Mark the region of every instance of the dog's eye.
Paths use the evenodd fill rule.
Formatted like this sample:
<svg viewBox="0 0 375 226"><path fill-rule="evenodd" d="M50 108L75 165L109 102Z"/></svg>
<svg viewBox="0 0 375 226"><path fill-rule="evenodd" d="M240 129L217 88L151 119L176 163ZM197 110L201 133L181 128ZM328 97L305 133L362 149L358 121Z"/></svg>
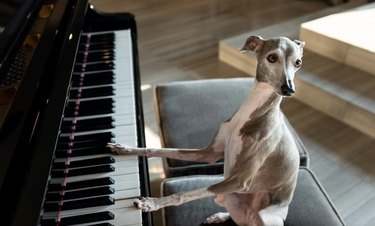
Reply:
<svg viewBox="0 0 375 226"><path fill-rule="evenodd" d="M267 56L267 60L271 63L274 63L278 61L278 56L275 54L271 54Z"/></svg>
<svg viewBox="0 0 375 226"><path fill-rule="evenodd" d="M295 66L295 67L299 68L302 64L302 60L298 59L297 61L296 59Z"/></svg>

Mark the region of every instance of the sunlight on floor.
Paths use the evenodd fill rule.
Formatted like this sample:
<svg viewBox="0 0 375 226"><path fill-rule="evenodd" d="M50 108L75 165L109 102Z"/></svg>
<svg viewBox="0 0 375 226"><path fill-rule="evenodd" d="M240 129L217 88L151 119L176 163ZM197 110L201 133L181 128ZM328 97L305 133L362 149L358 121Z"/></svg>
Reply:
<svg viewBox="0 0 375 226"><path fill-rule="evenodd" d="M145 91L152 88L152 85L148 84L144 84L142 85L141 86L141 91Z"/></svg>
<svg viewBox="0 0 375 226"><path fill-rule="evenodd" d="M162 159L158 157L154 157L148 159L149 166L150 180L158 180L158 181L165 178L162 162ZM145 128L146 146L149 147L156 148L160 148L161 146L160 139L157 133L156 133L146 126Z"/></svg>

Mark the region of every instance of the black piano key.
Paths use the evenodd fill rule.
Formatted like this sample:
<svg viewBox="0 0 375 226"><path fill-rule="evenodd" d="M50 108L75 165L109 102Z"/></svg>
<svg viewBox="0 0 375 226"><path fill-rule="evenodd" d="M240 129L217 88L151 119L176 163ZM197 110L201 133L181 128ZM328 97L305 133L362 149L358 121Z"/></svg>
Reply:
<svg viewBox="0 0 375 226"><path fill-rule="evenodd" d="M115 69L114 68L114 64L112 61L108 61L106 62L102 62L83 64L76 64L74 67L74 72L78 73L81 72L101 71L106 71ZM85 65L84 67L82 66Z"/></svg>
<svg viewBox="0 0 375 226"><path fill-rule="evenodd" d="M110 156L105 156L107 157L101 157L88 159L82 160L73 161L69 162L69 166L67 166L71 169L72 168L83 167L99 165L110 164L116 163L114 158ZM65 162L54 162L53 165L53 169L64 169L67 167Z"/></svg>
<svg viewBox="0 0 375 226"><path fill-rule="evenodd" d="M72 191L65 192L63 198L61 198L61 196L60 192L48 192L46 196L47 200L47 201L51 202L55 201L59 201L62 199L67 201L68 200L84 198L100 196L114 194L115 190L113 190L115 189L108 186L104 186L106 187L98 187L80 190Z"/></svg>
<svg viewBox="0 0 375 226"><path fill-rule="evenodd" d="M81 37L80 43L82 43L84 44L89 42L87 40L89 36L90 38L90 39L89 43L93 43L98 42L109 40L114 40L115 38L115 34L112 32L107 32L109 33L105 33L99 34L100 33L92 34L83 34Z"/></svg>
<svg viewBox="0 0 375 226"><path fill-rule="evenodd" d="M96 146L100 145L104 147L109 142L113 143L114 141L110 138L104 138L95 140L80 141L76 141L72 143L71 148L84 148ZM69 149L70 146L69 143L58 143L56 149L59 150L65 150Z"/></svg>
<svg viewBox="0 0 375 226"><path fill-rule="evenodd" d="M98 146L100 147L90 147L86 148L72 149L70 154L69 152L68 154L68 150L57 150L56 153L56 158L63 158L68 156L73 157L83 156L87 156L99 154L107 154L111 153L110 149L106 147L102 147Z"/></svg>
<svg viewBox="0 0 375 226"><path fill-rule="evenodd" d="M78 51L82 51L84 52L89 51L104 50L110 50L115 49L115 44L112 42L98 42L96 43L91 43L88 45L80 45Z"/></svg>
<svg viewBox="0 0 375 226"><path fill-rule="evenodd" d="M88 42L88 35L82 35L81 38L80 43L86 44L87 43L93 43L98 42L109 41L114 42L115 38L115 34L113 33L107 33L103 34L90 34L90 38Z"/></svg>
<svg viewBox="0 0 375 226"><path fill-rule="evenodd" d="M46 220L42 220L40 225L43 226L55 226L57 225L57 221L54 219L44 219ZM109 223L100 223L96 224L90 224L90 226L114 226L113 224ZM59 226L64 226L73 225L69 223L70 224L61 224L60 222Z"/></svg>
<svg viewBox="0 0 375 226"><path fill-rule="evenodd" d="M77 216L69 217L62 218L59 225L62 226L66 225L79 224L84 224L109 220L113 220L115 217L116 216L112 213L108 211L103 212L96 213L81 215ZM113 224L105 223L101 223L99 224L95 224L93 225L100 226L98 225L105 226L111 225ZM93 226L92 223L91 226Z"/></svg>
<svg viewBox="0 0 375 226"><path fill-rule="evenodd" d="M111 172L115 171L115 167L112 165L101 165L97 166L94 166L86 167L75 169L69 169L67 174L65 171L66 170L52 170L51 174L52 178L63 178L64 176L69 177L79 176L86 175Z"/></svg>
<svg viewBox="0 0 375 226"><path fill-rule="evenodd" d="M114 113L113 106L114 108L113 100L110 98L105 98L103 99L94 100L86 101L81 101L78 109L76 109L75 102L68 102L68 104L65 109L64 113L64 117L86 116L95 115L106 114L110 114ZM75 115L76 110L78 113L78 115Z"/></svg>
<svg viewBox="0 0 375 226"><path fill-rule="evenodd" d="M79 101L79 110L87 108L91 109L96 106L97 108L99 104L100 105L104 105L111 104L111 106L114 102L115 101L111 98L101 98L103 99L91 100ZM65 112L69 111L73 111L77 109L76 108L77 104L76 101L68 101L68 103L65 107ZM109 86L104 86L107 87ZM72 89L71 91L73 91ZM75 91L77 91L76 89Z"/></svg>
<svg viewBox="0 0 375 226"><path fill-rule="evenodd" d="M61 218L60 221L59 226L71 225L78 224L86 224L96 222L111 220L113 220L115 216L114 214L108 211L104 211L104 212L93 213L74 216L66 217ZM56 226L58 222L54 219L43 219L41 222L41 226ZM101 223L99 224L93 224L97 226L100 225L112 225L108 223Z"/></svg>
<svg viewBox="0 0 375 226"><path fill-rule="evenodd" d="M115 43L106 41L102 42L98 42L87 44L83 43L78 46L78 53L82 53L91 51L102 50L111 49L115 49Z"/></svg>
<svg viewBox="0 0 375 226"><path fill-rule="evenodd" d="M100 223L96 224L90 224L90 226L115 226L113 224L109 223Z"/></svg>
<svg viewBox="0 0 375 226"><path fill-rule="evenodd" d="M115 201L115 199L109 196L103 196L101 197L89 198L85 199L81 199L73 201L64 201L62 206L61 207L61 211L69 210L86 208L93 207L110 205L114 205ZM59 209L59 202L56 202L52 203L46 203L44 204L44 208L45 212L57 212Z"/></svg>
<svg viewBox="0 0 375 226"><path fill-rule="evenodd" d="M92 47L90 46L94 46L106 44L115 44L114 39L112 38L109 38L100 40L92 41L91 39L89 43L80 43L79 45L79 49L83 49L82 50Z"/></svg>
<svg viewBox="0 0 375 226"><path fill-rule="evenodd" d="M55 150L57 151L55 152L61 152L61 153L69 151L69 150L74 151L81 152L79 151L86 152L92 151L96 153L100 150L96 150L99 149L105 149L106 147L106 145L104 143L100 142L93 142L95 141L91 142L86 145L82 145L75 147L74 144L65 146L61 146ZM100 154L104 154L107 152L103 151L102 151L103 153Z"/></svg>
<svg viewBox="0 0 375 226"><path fill-rule="evenodd" d="M83 77L84 82L87 78L89 82L90 80L90 79L94 81L101 78L110 78L114 79L115 77L114 72L112 71L101 71L97 72L93 72L85 74L79 74L81 73L73 74L73 80L75 80L77 81L73 83L78 83L82 78L83 75L84 79ZM77 86L72 86L75 87Z"/></svg>
<svg viewBox="0 0 375 226"><path fill-rule="evenodd" d="M40 221L40 225L43 226L56 226L57 224L57 220L55 219L43 219Z"/></svg>
<svg viewBox="0 0 375 226"><path fill-rule="evenodd" d="M73 145L62 146L62 148L60 148L56 149L56 152L60 152L64 153L69 151L76 152L91 152L96 153L100 152L102 154L106 154L111 153L106 151L111 151L106 146L107 143L105 143L101 141L93 141L91 142L79 145L75 146L73 142Z"/></svg>
<svg viewBox="0 0 375 226"><path fill-rule="evenodd" d="M99 104L100 108L96 107L97 108L91 107L84 108L82 109L80 108L77 115L75 115L75 110L73 109L67 109L66 114L63 115L66 117L76 117L88 116L106 114L111 114L115 113L114 107L112 103L105 103L107 104L100 105Z"/></svg>
<svg viewBox="0 0 375 226"><path fill-rule="evenodd" d="M114 79L113 72L97 72L99 73L86 74L83 79L83 83L82 86L85 87L90 86L101 85L114 84ZM75 75L72 79L72 87L75 88L80 87L81 78L79 75Z"/></svg>
<svg viewBox="0 0 375 226"><path fill-rule="evenodd" d="M70 93L70 98L73 99L82 98L80 99L98 97L113 96L114 94L114 89L112 86L108 86L106 87L90 88L82 90L80 95L78 98L78 90L71 90Z"/></svg>
<svg viewBox="0 0 375 226"><path fill-rule="evenodd" d="M61 184L49 184L48 187L48 191L56 191L58 192L63 190L67 191L71 190L88 188L92 187L109 185L113 185L115 182L112 178L108 177L104 177L106 178L101 178L86 180L85 181L71 182L66 184L65 189L62 187L65 187Z"/></svg>
<svg viewBox="0 0 375 226"><path fill-rule="evenodd" d="M75 136L74 139L74 143L81 142L93 141L97 140L100 141L104 141L109 140L115 137L115 135L111 132L97 132L99 133L92 134ZM67 144L71 142L71 141L70 137L59 137L58 142L58 144Z"/></svg>
<svg viewBox="0 0 375 226"><path fill-rule="evenodd" d="M109 124L113 122L115 120L110 116L106 116L104 117L99 117L92 119L81 119L77 120L76 124L78 127L78 125L82 126L84 125L101 124ZM63 126L64 126L71 123L70 121L63 121Z"/></svg>
<svg viewBox="0 0 375 226"><path fill-rule="evenodd" d="M113 224L109 223L101 223L97 224L92 224L89 226L115 226Z"/></svg>
<svg viewBox="0 0 375 226"><path fill-rule="evenodd" d="M57 223L56 219L43 219L40 221L40 225L43 226L56 226L57 224Z"/></svg>
<svg viewBox="0 0 375 226"><path fill-rule="evenodd" d="M100 37L95 35L95 37L93 36L90 37L94 38L89 40L91 41L87 42L81 42L80 41L79 46L88 46L101 44L106 43L114 43L115 39L113 35L105 35Z"/></svg>
<svg viewBox="0 0 375 226"><path fill-rule="evenodd" d="M76 57L76 63L82 63L95 62L110 61L114 61L115 59L115 54L113 50L108 49L106 50L97 51L93 52L89 52L84 54L84 52L78 52L77 56Z"/></svg>
<svg viewBox="0 0 375 226"><path fill-rule="evenodd" d="M71 149L72 151L81 149L98 147L99 148L103 148L109 151L111 151L106 147L107 143L115 143L113 142L115 141L110 138L107 139L103 138L104 139L96 140L79 141L75 141L71 144L67 143L58 143L56 150L56 151L61 152L66 152ZM107 154L110 152L102 151L106 154Z"/></svg>
<svg viewBox="0 0 375 226"><path fill-rule="evenodd" d="M72 122L68 121L63 121L61 128L61 132L64 133L68 133L72 131L78 132L89 131L97 130L114 128L113 121L114 121L112 117L100 117L92 119L90 119L78 120L75 125L72 125Z"/></svg>

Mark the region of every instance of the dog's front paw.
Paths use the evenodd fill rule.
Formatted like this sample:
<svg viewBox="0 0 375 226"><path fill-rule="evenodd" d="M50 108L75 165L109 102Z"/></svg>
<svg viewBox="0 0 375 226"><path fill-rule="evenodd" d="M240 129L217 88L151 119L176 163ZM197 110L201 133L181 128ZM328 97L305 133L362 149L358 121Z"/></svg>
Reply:
<svg viewBox="0 0 375 226"><path fill-rule="evenodd" d="M144 197L140 197L136 199L134 199L134 204L137 208L142 210L144 212L148 212L155 211L159 209L157 206L156 202L156 198Z"/></svg>
<svg viewBox="0 0 375 226"><path fill-rule="evenodd" d="M117 155L130 155L134 154L131 149L127 147L120 144L108 143L107 142L107 146L111 151L111 152Z"/></svg>

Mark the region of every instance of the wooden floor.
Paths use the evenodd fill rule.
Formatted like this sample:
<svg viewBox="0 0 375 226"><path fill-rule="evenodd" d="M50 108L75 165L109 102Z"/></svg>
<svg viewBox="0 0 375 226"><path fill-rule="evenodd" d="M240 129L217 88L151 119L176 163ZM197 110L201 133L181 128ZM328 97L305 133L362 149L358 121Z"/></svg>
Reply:
<svg viewBox="0 0 375 226"><path fill-rule="evenodd" d="M138 43L139 47L144 109L146 124L146 136L147 146L152 147L159 146L158 134L152 103L152 86L159 83L180 80L188 80L225 77L247 76L243 73L219 61L217 56L218 42L222 39L277 23L308 13L316 11L329 6L325 0L265 0L261 1L251 0L151 0L91 0L97 7L104 11L115 12L128 11L135 14L137 22L139 36ZM327 191L348 225L353 226L366 226L375 225L375 140L293 99L283 101L283 109L291 123L298 132L309 151L311 162L311 167ZM154 196L158 196L159 183L163 176L160 159L150 159L150 167ZM160 225L160 216L156 214L156 225Z"/></svg>

